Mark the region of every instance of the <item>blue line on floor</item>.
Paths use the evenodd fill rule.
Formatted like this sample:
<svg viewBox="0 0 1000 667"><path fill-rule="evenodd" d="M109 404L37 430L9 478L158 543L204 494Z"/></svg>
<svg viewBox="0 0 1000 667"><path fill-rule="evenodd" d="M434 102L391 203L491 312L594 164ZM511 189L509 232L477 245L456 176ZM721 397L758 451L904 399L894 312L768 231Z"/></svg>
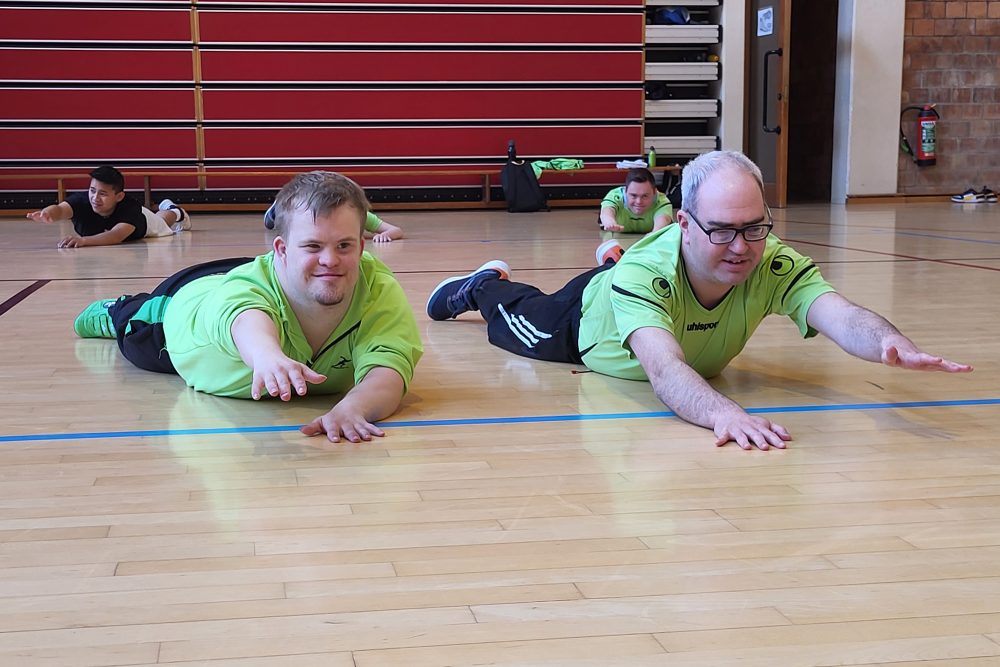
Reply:
<svg viewBox="0 0 1000 667"><path fill-rule="evenodd" d="M117 438L264 433L297 431L300 427L296 425L280 426L259 426L243 427L161 430L95 432L14 435L0 436L0 443L58 440L111 439ZM642 419L677 416L668 410L651 412L586 414L582 415L553 415L459 419L396 421L379 422L379 426L384 428L475 425L520 424L555 422L599 421L622 419ZM955 407L1000 405L1000 398L928 401L790 406L781 406L748 408L747 412L753 414L902 409L933 407Z"/></svg>

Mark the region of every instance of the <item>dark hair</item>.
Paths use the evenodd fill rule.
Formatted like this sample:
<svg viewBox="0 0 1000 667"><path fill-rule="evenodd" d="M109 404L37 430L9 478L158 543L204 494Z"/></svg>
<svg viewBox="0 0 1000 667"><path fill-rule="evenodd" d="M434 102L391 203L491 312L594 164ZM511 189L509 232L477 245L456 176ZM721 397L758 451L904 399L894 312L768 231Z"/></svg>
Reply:
<svg viewBox="0 0 1000 667"><path fill-rule="evenodd" d="M301 209L311 212L313 217L326 214L330 211L343 205L348 205L359 211L359 232L363 233L365 219L370 206L363 189L352 180L338 173L326 171L313 171L297 175L279 191L275 201L275 223L274 228L277 235L284 237L288 231L288 223L291 212Z"/></svg>
<svg viewBox="0 0 1000 667"><path fill-rule="evenodd" d="M647 182L651 184L654 189L656 189L656 184L655 177L649 169L643 168L633 168L628 171L626 176L624 188L627 189L630 184L634 182L645 183Z"/></svg>
<svg viewBox="0 0 1000 667"><path fill-rule="evenodd" d="M95 169L89 173L90 177L102 183L109 185L116 192L120 192L124 191L124 177L122 173L111 165L103 165Z"/></svg>

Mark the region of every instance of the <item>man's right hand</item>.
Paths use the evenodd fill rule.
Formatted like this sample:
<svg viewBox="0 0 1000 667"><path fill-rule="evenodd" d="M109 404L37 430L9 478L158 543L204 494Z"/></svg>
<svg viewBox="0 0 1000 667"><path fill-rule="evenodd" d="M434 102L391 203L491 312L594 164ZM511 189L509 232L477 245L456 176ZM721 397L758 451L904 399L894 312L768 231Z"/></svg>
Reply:
<svg viewBox="0 0 1000 667"><path fill-rule="evenodd" d="M761 450L768 450L771 446L781 449L785 449L785 442L793 439L784 427L763 417L753 416L741 410L725 414L716 419L713 430L717 438L715 445L722 446L732 441L745 450L750 450L755 446Z"/></svg>
<svg viewBox="0 0 1000 667"><path fill-rule="evenodd" d="M48 223L53 223L54 221L46 210L40 210L38 211L31 212L26 215L27 218L37 222Z"/></svg>
<svg viewBox="0 0 1000 667"><path fill-rule="evenodd" d="M327 379L325 375L318 373L307 366L291 359L282 354L257 361L253 368L253 376L251 388L251 395L254 400L259 400L264 389L270 396L277 397L284 401L290 401L293 388L297 395L302 396L307 393L307 384L320 384Z"/></svg>

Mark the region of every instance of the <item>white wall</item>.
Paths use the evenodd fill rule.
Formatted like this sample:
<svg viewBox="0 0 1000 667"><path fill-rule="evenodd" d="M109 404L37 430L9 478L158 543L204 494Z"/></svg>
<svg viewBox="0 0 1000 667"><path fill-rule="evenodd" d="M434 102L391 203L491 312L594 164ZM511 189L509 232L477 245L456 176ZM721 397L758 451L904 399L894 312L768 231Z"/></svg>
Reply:
<svg viewBox="0 0 1000 667"><path fill-rule="evenodd" d="M722 150L733 150L742 151L744 146L744 118L746 42L746 18L745 3L733 0L722 3L721 24L723 28L722 39L720 47L720 61L722 68L720 95L722 114L719 128L720 142Z"/></svg>
<svg viewBox="0 0 1000 667"><path fill-rule="evenodd" d="M905 10L905 0L840 0L838 27L837 78L834 115L834 144L832 190L832 203L844 203L849 196L895 194L897 190L899 112L901 105L902 65Z"/></svg>

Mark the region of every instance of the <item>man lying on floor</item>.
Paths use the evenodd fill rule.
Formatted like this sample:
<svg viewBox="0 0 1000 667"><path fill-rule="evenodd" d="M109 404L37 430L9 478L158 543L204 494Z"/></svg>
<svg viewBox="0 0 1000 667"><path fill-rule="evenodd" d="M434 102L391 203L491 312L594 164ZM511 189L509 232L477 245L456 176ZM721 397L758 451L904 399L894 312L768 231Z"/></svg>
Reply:
<svg viewBox="0 0 1000 667"><path fill-rule="evenodd" d="M363 190L348 178L329 172L311 172L297 176L281 190L276 200L275 235L272 251L259 257L221 260L184 269L159 285L153 292L94 302L77 317L74 327L78 336L116 338L123 355L139 369L179 374L193 389L220 396L259 399L263 394L289 401L293 395L346 393L333 408L301 429L307 436L325 433L329 440L358 442L385 435L374 423L397 411L423 350L416 323L403 290L388 267L364 250L363 225L369 206Z"/></svg>

